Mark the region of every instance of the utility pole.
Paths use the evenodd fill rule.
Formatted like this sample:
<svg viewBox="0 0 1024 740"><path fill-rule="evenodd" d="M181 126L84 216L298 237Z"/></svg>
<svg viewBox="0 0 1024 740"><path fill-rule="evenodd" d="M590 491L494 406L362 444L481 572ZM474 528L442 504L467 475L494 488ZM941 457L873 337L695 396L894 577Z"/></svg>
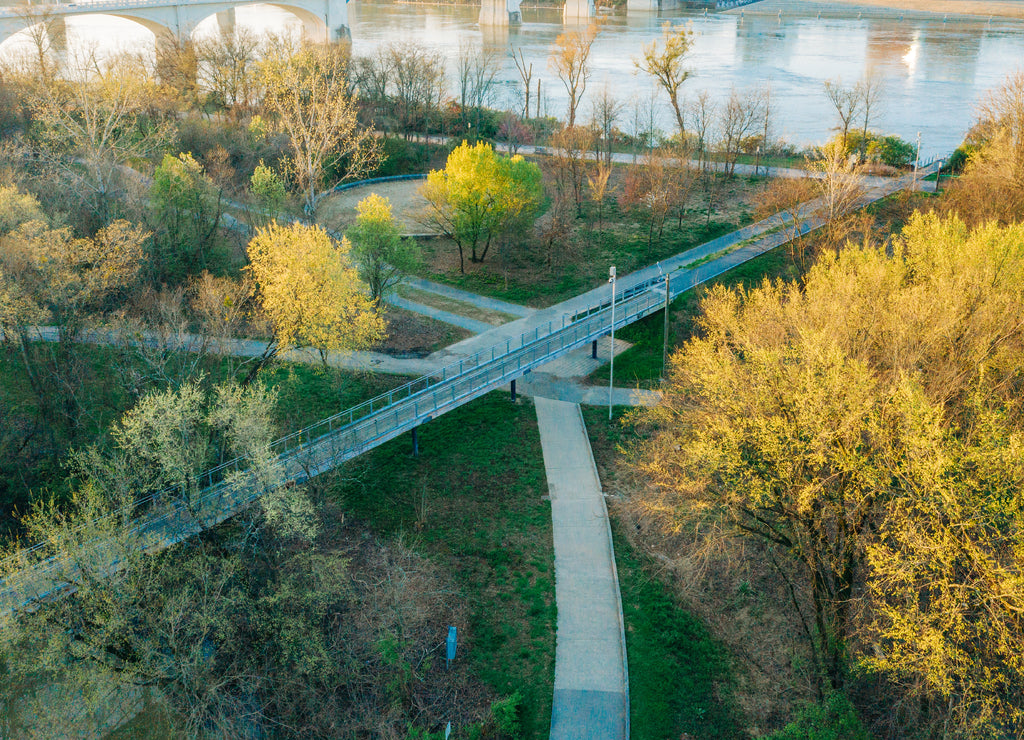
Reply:
<svg viewBox="0 0 1024 740"><path fill-rule="evenodd" d="M610 361L609 400L609 421L612 421L612 407L613 389L614 367L614 340L615 318L615 300L616 278L616 270L615 266L611 266L609 272L609 278L608 282L611 283L611 318L610 341Z"/></svg>
<svg viewBox="0 0 1024 740"><path fill-rule="evenodd" d="M665 295L664 318L663 355L663 363L662 378L666 378L667 364L667 358L669 327L670 288L670 274L665 274Z"/></svg>

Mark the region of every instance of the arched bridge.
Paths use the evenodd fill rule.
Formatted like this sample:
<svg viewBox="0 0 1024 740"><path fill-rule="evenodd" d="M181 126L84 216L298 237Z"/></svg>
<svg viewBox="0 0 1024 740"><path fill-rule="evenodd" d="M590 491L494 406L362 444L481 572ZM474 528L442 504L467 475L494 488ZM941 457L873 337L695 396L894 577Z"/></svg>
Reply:
<svg viewBox="0 0 1024 740"><path fill-rule="evenodd" d="M346 0L206 0L98 0L74 3L59 3L39 5L0 7L0 44L27 27L43 23L55 47L63 48L65 41L64 20L69 16L103 14L130 20L152 32L156 38L186 39L201 22L215 15L222 31L233 29L235 8L250 5L267 5L292 13L301 24L305 38L317 41L333 40L348 35L348 18Z"/></svg>

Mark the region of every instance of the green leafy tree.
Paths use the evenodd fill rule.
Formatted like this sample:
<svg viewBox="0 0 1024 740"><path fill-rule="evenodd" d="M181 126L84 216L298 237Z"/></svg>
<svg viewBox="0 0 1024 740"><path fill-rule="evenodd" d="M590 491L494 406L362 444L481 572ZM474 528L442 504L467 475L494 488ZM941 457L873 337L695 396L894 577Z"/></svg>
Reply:
<svg viewBox="0 0 1024 740"><path fill-rule="evenodd" d="M402 236L402 229L394 217L389 199L373 193L357 205L358 215L355 224L345 232L351 244L351 255L358 267L361 279L368 285L371 298L378 302L417 266L419 259L419 248L413 239Z"/></svg>
<svg viewBox="0 0 1024 740"><path fill-rule="evenodd" d="M985 728L1004 727L1011 736L1024 729L1024 701L1014 688L1024 684L1024 578L1024 515L1018 496L1024 477L1020 378L1024 372L1024 227L967 229L962 222L917 215L889 248L854 247L821 256L802 285L770 282L750 291L715 288L703 303L702 332L674 355L661 405L644 413L651 434L637 446L635 460L655 484L644 506L664 513L668 527L691 517L713 517L742 537L756 537L787 556L797 575L791 596L826 684L841 688L848 681L851 657L868 671L881 671L912 697L921 715L903 719L933 735L985 737Z"/></svg>
<svg viewBox="0 0 1024 740"><path fill-rule="evenodd" d="M155 253L157 257L159 277L164 278L178 276L182 273L197 274L210 265L212 255L220 245L219 229L223 213L222 193L190 153L182 153L175 157L167 154L155 172L150 190L150 199L155 231Z"/></svg>
<svg viewBox="0 0 1024 740"><path fill-rule="evenodd" d="M250 191L253 197L257 211L250 214L252 221L257 227L262 227L277 219L283 213L287 200L287 191L284 183L276 171L271 167L266 166L261 159L250 179Z"/></svg>
<svg viewBox="0 0 1024 740"><path fill-rule="evenodd" d="M514 227L532 218L541 202L543 193L540 169L518 155L508 158L497 155L489 144L481 142L473 145L463 142L449 156L444 170L431 171L421 191L428 203L426 222L456 242L459 252L460 272L464 272L464 252L468 249L472 263L483 262L494 239Z"/></svg>

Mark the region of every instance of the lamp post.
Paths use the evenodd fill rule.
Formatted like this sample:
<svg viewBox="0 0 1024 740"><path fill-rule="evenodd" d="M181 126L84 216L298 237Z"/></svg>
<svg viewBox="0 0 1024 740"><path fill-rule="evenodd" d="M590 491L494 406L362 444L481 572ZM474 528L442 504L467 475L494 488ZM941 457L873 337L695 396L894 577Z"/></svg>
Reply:
<svg viewBox="0 0 1024 740"><path fill-rule="evenodd" d="M921 132L917 132L917 147L914 169L914 190L916 191L918 187L918 174L920 162L921 138Z"/></svg>
<svg viewBox="0 0 1024 740"><path fill-rule="evenodd" d="M609 392L609 421L612 421L612 405L613 389L614 367L614 338L615 306L616 270L615 266L611 266L609 272L609 283L611 283L611 319L610 342L610 369Z"/></svg>

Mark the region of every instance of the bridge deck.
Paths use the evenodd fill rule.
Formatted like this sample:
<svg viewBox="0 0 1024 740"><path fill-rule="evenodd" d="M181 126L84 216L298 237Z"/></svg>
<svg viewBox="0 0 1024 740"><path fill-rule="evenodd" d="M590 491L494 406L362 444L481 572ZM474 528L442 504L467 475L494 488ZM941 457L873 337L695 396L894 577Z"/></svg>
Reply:
<svg viewBox="0 0 1024 740"><path fill-rule="evenodd" d="M406 385L334 415L276 441L272 446L274 460L270 474L263 477L276 485L302 481L329 470L424 423L462 405L610 332L613 325L610 286L604 286L459 344L470 349L488 340L503 339ZM616 330L663 308L667 273L672 298L794 238L782 217L775 216L620 279L614 309ZM134 533L138 547L148 551L163 549L223 521L264 494L268 485L239 458L204 473L197 482L202 494L187 506L180 498L163 491L138 503L140 514ZM73 558L52 556L45 543L22 551L16 556L22 565L16 577L9 577L0 591L0 611L31 609L38 603L73 591L85 568L94 574L115 572L119 564L109 542L96 541L80 545ZM858 205L865 205L909 186L910 177L875 185ZM821 217L810 216L802 228L803 234L821 225ZM501 336L511 328L524 329L515 336Z"/></svg>

